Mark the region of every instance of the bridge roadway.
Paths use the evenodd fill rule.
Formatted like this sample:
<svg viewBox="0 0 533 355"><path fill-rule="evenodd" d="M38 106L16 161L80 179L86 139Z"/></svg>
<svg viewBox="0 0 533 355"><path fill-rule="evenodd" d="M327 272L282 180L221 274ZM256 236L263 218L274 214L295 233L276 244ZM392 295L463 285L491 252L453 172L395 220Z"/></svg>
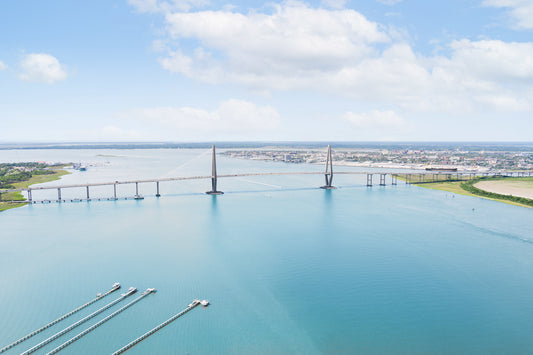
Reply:
<svg viewBox="0 0 533 355"><path fill-rule="evenodd" d="M0 190L0 193L15 192L56 189L102 186L108 186L129 184L167 182L171 181L192 180L209 179L216 178L212 175L207 175L203 176L174 177L164 178L147 179L135 180L131 180L108 182L101 182L78 184L46 186L40 186L17 189L10 189ZM415 176L424 175L430 176L437 175L459 175L464 176L483 175L469 172L443 172L437 173L433 171L427 172L397 173L399 172L381 172L377 171L369 172L351 172L342 171L333 173L333 175L411 175ZM330 173L326 173L322 172L279 172L257 173L220 174L215 176L219 178L263 176L301 175L330 175ZM492 173L489 175L502 175L502 173Z"/></svg>

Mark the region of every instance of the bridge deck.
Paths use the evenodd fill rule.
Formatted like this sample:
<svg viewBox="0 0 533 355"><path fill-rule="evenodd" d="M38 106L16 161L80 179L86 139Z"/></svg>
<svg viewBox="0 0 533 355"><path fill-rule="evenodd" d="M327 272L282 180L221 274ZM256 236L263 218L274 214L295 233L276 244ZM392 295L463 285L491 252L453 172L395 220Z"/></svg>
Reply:
<svg viewBox="0 0 533 355"><path fill-rule="evenodd" d="M16 192L53 189L74 188L101 186L108 186L125 184L146 183L167 182L171 181L192 180L211 179L215 177L211 175L207 175L203 176L197 176L177 177L161 178L119 181L107 182L100 182L80 184L45 186L40 186L16 189L10 189L0 190L0 193L11 192ZM243 177L258 176L272 176L295 175L330 175L330 173L318 172L272 172L268 173L247 173L227 174L217 175L218 178ZM380 174L389 175L401 175L405 174L418 175L425 175L432 176L440 173L430 172L403 173L374 171L370 172L352 172L342 171L340 172L334 172L333 175L367 175L371 174L376 175ZM471 175L477 173L465 172L441 172L440 175ZM493 173L492 175L501 175Z"/></svg>

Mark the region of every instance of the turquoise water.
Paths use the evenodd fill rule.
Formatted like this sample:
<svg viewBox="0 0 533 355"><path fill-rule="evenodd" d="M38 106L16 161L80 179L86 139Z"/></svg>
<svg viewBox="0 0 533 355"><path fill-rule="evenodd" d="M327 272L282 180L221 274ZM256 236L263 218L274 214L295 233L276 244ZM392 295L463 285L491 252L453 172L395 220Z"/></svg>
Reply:
<svg viewBox="0 0 533 355"><path fill-rule="evenodd" d="M144 201L129 200L36 205L0 212L0 348L108 290L114 282L143 289L154 287L158 290L63 351L74 354L110 353L182 310L195 298L211 300L211 307L195 309L133 348L130 353L303 353L530 353L533 346L533 214L533 210L480 199L403 185L365 188L364 177L334 176L338 189L327 191L315 188L324 182L321 176L268 177L219 180L219 187L227 194L215 197L202 194L209 188L209 181L161 183L162 198L154 198L155 186L141 185ZM79 172L65 177L61 183L120 180L125 178L209 174L209 154L199 150L93 151L0 151L0 161L26 160L87 161L97 164L84 173ZM321 171L322 167L218 158L220 173L259 171ZM118 297L115 293L7 352L11 354L20 353ZM125 301L40 350L46 353L122 306ZM33 198L53 198L55 192L41 192ZM103 188L93 192L102 198L111 192ZM122 196L132 195L132 188L120 187ZM102 157L98 154L122 156Z"/></svg>

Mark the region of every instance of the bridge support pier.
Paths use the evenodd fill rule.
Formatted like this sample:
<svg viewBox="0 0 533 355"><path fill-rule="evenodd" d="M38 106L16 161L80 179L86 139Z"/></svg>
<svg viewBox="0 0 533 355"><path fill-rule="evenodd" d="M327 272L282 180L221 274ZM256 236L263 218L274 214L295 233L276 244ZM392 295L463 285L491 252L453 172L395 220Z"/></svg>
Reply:
<svg viewBox="0 0 533 355"><path fill-rule="evenodd" d="M144 197L140 195L139 196L138 186L138 182L135 182L136 186L136 193L134 197L135 200L140 200L144 199Z"/></svg>
<svg viewBox="0 0 533 355"><path fill-rule="evenodd" d="M117 200L117 184L115 184L117 183L113 184L113 192L114 192L113 196L114 200Z"/></svg>
<svg viewBox="0 0 533 355"><path fill-rule="evenodd" d="M29 203L32 203L33 202L32 197L32 190L30 189L27 190L28 199Z"/></svg>
<svg viewBox="0 0 533 355"><path fill-rule="evenodd" d="M61 192L61 188L56 189L58 190L58 202L61 202L62 201Z"/></svg>
<svg viewBox="0 0 533 355"><path fill-rule="evenodd" d="M378 185L382 186L385 186L386 184L386 174L380 174L380 184Z"/></svg>
<svg viewBox="0 0 533 355"><path fill-rule="evenodd" d="M89 186L87 184L86 188L86 191L87 201L90 201L90 197Z"/></svg>
<svg viewBox="0 0 533 355"><path fill-rule="evenodd" d="M159 197L160 197L159 182L158 180L156 183L156 195L154 196Z"/></svg>
<svg viewBox="0 0 533 355"><path fill-rule="evenodd" d="M325 174L325 185L320 187L323 189L335 189L336 187L332 185L333 175L332 162L331 145L328 145Z"/></svg>
<svg viewBox="0 0 533 355"><path fill-rule="evenodd" d="M367 182L366 186L368 187L372 187L373 183L373 174L367 174Z"/></svg>
<svg viewBox="0 0 533 355"><path fill-rule="evenodd" d="M213 145L212 148L212 175L211 180L212 186L211 190L206 192L206 194L213 195L219 195L223 194L223 192L217 190L217 181L216 160L216 154L215 145Z"/></svg>
<svg viewBox="0 0 533 355"><path fill-rule="evenodd" d="M391 181L392 179L391 184L393 185L397 185L397 175L393 174L391 176Z"/></svg>

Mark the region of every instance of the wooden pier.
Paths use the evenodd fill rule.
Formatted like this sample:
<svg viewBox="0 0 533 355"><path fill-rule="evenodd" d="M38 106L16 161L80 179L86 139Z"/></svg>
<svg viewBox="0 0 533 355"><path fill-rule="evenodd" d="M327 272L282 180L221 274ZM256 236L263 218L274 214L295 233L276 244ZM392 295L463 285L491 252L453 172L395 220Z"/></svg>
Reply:
<svg viewBox="0 0 533 355"><path fill-rule="evenodd" d="M90 332L104 324L106 322L113 318L135 304L150 294L155 293L155 289L151 288L143 292L142 295L129 303L106 317L92 326L86 329L74 337L47 353L49 355L55 354L70 345L84 336Z"/></svg>
<svg viewBox="0 0 533 355"><path fill-rule="evenodd" d="M73 324L48 338L36 345L22 353L21 355L27 355L32 353L38 350L48 344L82 324L97 316L98 315L136 292L137 289L131 288L128 292L124 294L120 297L94 312L78 321Z"/></svg>
<svg viewBox="0 0 533 355"><path fill-rule="evenodd" d="M65 319L80 311L94 303L102 299L120 288L120 283L115 283L110 290L104 293L105 294L100 294L94 299L77 308L70 312L51 322L27 335L16 341L8 345L1 349L0 350L0 354L19 344L25 341L47 329Z"/></svg>
<svg viewBox="0 0 533 355"><path fill-rule="evenodd" d="M181 317L202 303L198 300L194 300L188 307L183 310L149 331L144 334L126 345L118 350L112 353L112 355L117 355L121 354L125 352L137 344L155 333L175 320Z"/></svg>

